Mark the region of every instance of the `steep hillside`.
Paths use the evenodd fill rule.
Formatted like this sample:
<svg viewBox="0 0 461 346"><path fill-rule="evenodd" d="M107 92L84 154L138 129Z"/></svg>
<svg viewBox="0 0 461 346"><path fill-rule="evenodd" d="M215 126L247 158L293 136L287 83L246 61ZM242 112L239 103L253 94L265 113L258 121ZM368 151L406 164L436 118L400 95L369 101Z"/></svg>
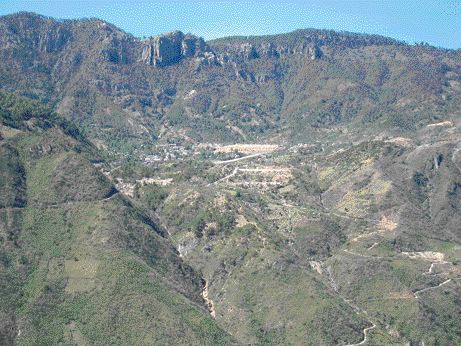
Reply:
<svg viewBox="0 0 461 346"><path fill-rule="evenodd" d="M123 343L146 344L171 342L184 343L194 342L227 343L231 338L208 317L201 293L203 283L199 275L182 262L174 248L165 237L164 230L120 195L110 181L95 168L95 164L102 164L95 149L79 133L72 125L38 104L9 94L0 93L0 204L0 266L2 303L0 309L0 344L94 344Z"/></svg>

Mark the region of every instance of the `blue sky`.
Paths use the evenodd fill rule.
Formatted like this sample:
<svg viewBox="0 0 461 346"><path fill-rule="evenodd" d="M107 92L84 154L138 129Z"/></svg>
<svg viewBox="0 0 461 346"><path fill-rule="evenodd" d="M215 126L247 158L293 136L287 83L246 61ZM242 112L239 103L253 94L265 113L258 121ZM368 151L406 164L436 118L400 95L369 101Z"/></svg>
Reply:
<svg viewBox="0 0 461 346"><path fill-rule="evenodd" d="M106 20L139 37L152 35L174 30L190 32L208 39L232 35L251 35L270 34L286 32L301 28L323 28L385 35L412 43L425 41L433 45L449 48L461 48L461 0L303 0L251 0L189 0L185 1L173 0L36 0L0 0L0 15L23 11L31 11L58 18L71 18L96 17Z"/></svg>

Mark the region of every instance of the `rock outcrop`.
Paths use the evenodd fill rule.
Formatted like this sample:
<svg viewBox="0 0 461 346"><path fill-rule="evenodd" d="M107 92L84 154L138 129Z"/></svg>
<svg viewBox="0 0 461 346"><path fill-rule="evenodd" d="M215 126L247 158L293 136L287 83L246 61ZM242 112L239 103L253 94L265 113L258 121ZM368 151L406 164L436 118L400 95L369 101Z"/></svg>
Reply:
<svg viewBox="0 0 461 346"><path fill-rule="evenodd" d="M57 25L53 25L38 36L38 47L41 52L49 53L62 50L65 45L67 44L71 37L71 33L64 28Z"/></svg>
<svg viewBox="0 0 461 346"><path fill-rule="evenodd" d="M107 38L105 43L106 47L102 51L104 61L110 62L116 64L126 64L132 62L133 51L136 49L131 39L127 37L122 37L120 38L114 35Z"/></svg>
<svg viewBox="0 0 461 346"><path fill-rule="evenodd" d="M241 54L245 60L249 60L254 59L259 57L259 54L257 50L252 44L248 43L245 43L240 46L240 52Z"/></svg>
<svg viewBox="0 0 461 346"><path fill-rule="evenodd" d="M320 59L323 55L320 45L312 43L302 43L296 46L280 44L282 45L276 45L270 42L266 42L255 44L248 42L247 42L236 45L232 44L221 47L218 48L218 59L221 64L224 64L230 62L242 63L243 62L260 58L279 58L286 55L306 55L309 59L314 60Z"/></svg>
<svg viewBox="0 0 461 346"><path fill-rule="evenodd" d="M186 35L179 31L175 31L173 32L157 36L151 37L144 41L144 45L142 51L141 61L147 64L160 67L175 64L185 58L191 58L193 57L202 58L205 63L213 63L216 61L216 57L212 51L209 48L203 39L192 35Z"/></svg>

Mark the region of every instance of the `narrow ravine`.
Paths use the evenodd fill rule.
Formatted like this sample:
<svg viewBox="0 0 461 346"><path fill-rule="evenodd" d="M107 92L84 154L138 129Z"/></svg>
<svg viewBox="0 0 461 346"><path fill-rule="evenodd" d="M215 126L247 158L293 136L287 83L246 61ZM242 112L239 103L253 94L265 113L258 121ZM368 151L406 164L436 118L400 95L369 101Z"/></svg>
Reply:
<svg viewBox="0 0 461 346"><path fill-rule="evenodd" d="M215 318L216 314L214 307L214 302L210 299L209 298L209 293L208 289L209 285L208 286L208 281L204 280L205 282L204 288L203 288L202 292L202 296L205 302L209 312L212 317Z"/></svg>

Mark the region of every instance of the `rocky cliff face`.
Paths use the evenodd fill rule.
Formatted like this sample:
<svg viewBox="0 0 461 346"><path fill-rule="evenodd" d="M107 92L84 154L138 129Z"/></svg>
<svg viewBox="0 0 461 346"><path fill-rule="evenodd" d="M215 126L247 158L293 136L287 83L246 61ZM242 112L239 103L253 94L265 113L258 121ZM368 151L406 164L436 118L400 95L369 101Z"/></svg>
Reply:
<svg viewBox="0 0 461 346"><path fill-rule="evenodd" d="M117 64L126 64L135 62L139 53L138 45L138 41L130 35L120 31L114 27L102 21L97 24L99 32L99 45L96 49L102 51L102 56L105 61Z"/></svg>
<svg viewBox="0 0 461 346"><path fill-rule="evenodd" d="M141 61L146 64L161 67L172 65L186 58L196 58L200 63L209 65L214 64L238 63L260 58L278 58L284 55L297 54L306 55L309 59L313 60L321 58L323 54L321 47L317 44L311 41L302 43L295 46L280 44L277 45L270 42L264 42L256 44L249 42L241 42L223 47L217 47L217 51L205 43L204 39L191 35L186 35L179 31L151 37L143 41Z"/></svg>
<svg viewBox="0 0 461 346"><path fill-rule="evenodd" d="M192 35L186 35L179 31L169 33L152 37L144 41L143 44L141 60L143 63L155 66L166 66L177 63L185 58L197 57L208 61L209 57L214 55L203 39Z"/></svg>
<svg viewBox="0 0 461 346"><path fill-rule="evenodd" d="M60 23L42 16L28 14L23 12L15 17L7 16L4 21L0 23L0 43L3 47L22 46L26 46L30 49L36 49L40 52L45 53L50 53L62 50L72 40L72 33L65 26Z"/></svg>
<svg viewBox="0 0 461 346"><path fill-rule="evenodd" d="M228 47L228 55L235 55L244 60L250 60L262 57L269 58L278 58L284 55L297 54L307 55L311 60L319 59L323 54L321 49L319 46L312 43L307 44L303 44L295 48L283 45L277 46L269 42L256 45L247 42L235 47Z"/></svg>

